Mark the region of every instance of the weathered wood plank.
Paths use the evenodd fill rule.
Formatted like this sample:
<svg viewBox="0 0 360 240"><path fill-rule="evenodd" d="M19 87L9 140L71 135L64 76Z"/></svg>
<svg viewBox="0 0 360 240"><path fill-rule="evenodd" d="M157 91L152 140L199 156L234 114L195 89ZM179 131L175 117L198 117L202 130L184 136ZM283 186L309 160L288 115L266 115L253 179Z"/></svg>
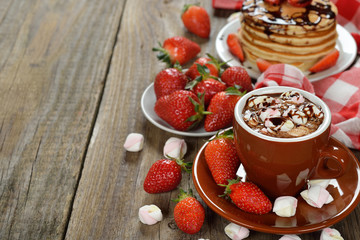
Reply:
<svg viewBox="0 0 360 240"><path fill-rule="evenodd" d="M106 75L122 12L124 1L64 1L24 1L0 1L0 104L0 239L62 239L66 228L85 153L101 96Z"/></svg>
<svg viewBox="0 0 360 240"><path fill-rule="evenodd" d="M177 227L174 221L173 214L175 203L170 200L177 196L178 189L168 193L156 194L147 194L142 187L145 176L152 163L162 157L162 149L166 140L174 135L158 129L145 119L140 108L140 100L143 90L154 80L156 73L165 66L158 62L151 48L168 37L178 35L183 35L199 43L202 48L201 56L208 52L216 55L214 46L216 34L226 24L226 18L232 12L226 11L214 11L211 7L211 0L202 2L212 17L212 34L209 40L199 38L187 32L184 28L179 17L183 4L192 1L168 1L134 0L127 1L103 96L98 116L85 160L84 166L68 228L66 239L197 239L201 238L210 239L226 239L223 229L229 222L216 214L206 207L206 220L200 232L194 235L188 235L181 232ZM140 223L138 219L138 209L145 204L155 204L162 209L165 220L153 226L147 226ZM138 153L124 152L123 145L126 135L132 132L144 133L145 139L144 149ZM185 159L191 162L204 142L205 138L195 138L185 137L189 149ZM252 231L249 239L263 240L268 239L279 239L281 236L260 233ZM195 189L190 175L184 174L180 187L184 189ZM350 216L351 220L341 223L336 227L343 228L349 226L358 213L359 209ZM319 232L303 235L301 239L319 239ZM348 231L345 239L355 239L357 232Z"/></svg>

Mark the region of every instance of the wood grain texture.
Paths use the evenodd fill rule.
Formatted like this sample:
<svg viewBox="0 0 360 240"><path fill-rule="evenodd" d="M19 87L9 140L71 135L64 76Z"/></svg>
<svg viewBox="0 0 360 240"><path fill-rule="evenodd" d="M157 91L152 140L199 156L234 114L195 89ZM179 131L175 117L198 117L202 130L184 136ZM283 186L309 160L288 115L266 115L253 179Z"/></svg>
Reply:
<svg viewBox="0 0 360 240"><path fill-rule="evenodd" d="M0 0L0 220L0 239L163 239L228 239L224 233L224 228L229 222L207 207L196 192L191 175L184 173L179 188L192 189L205 208L206 219L200 233L187 235L177 228L173 216L174 202L170 200L176 198L178 190L160 194L147 194L142 187L148 169L155 161L163 157L162 152L166 140L171 137L181 137L159 129L146 120L140 108L140 98L146 87L154 80L155 76L166 65L159 63L151 49L166 38L177 35L184 36L200 44L202 50L199 56L210 53L216 56L215 39L218 32L226 23L226 19L233 11L213 10L210 1L200 1L211 16L212 29L210 39L202 39L186 31L180 19L180 14L184 3L194 3L189 0L164 0L158 1L144 0L118 1L74 0L62 1L58 0L12 1ZM360 234L360 206L346 218L334 226L343 234L344 239L357 239ZM145 204L155 204L162 209L164 220L153 226L144 225L138 219L138 209ZM137 153L126 152L123 148L125 137L132 132L142 133L145 137L144 149ZM192 161L207 138L182 137L187 142L188 152L185 157L185 161ZM249 240L276 240L281 236L251 231ZM319 239L320 232L300 235L303 240Z"/></svg>
<svg viewBox="0 0 360 240"><path fill-rule="evenodd" d="M212 31L210 39L202 39L195 36L185 30L179 17L183 4L192 1L165 1L135 0L127 1L104 93L94 131L86 158L67 233L65 239L197 239L201 238L210 239L228 239L224 233L224 228L229 222L206 207L206 220L200 232L193 235L187 235L177 228L173 216L173 211L175 203L170 200L176 198L178 190L160 194L147 194L143 189L143 184L147 171L154 162L162 157L162 149L168 137L177 136L158 129L145 119L140 108L140 99L143 91L154 79L156 74L165 66L158 62L151 48L171 36L182 35L200 44L202 50L199 56L204 56L206 52L216 55L214 44L217 32L226 24L226 18L233 12L229 11L220 11L212 9L210 0L202 3L212 17ZM161 208L165 219L158 224L151 226L143 225L138 219L138 209L145 204L155 204ZM132 132L142 133L145 137L144 149L137 153L125 152L122 146L127 135ZM185 159L191 162L206 139L185 137L189 148ZM279 239L280 236L256 232L252 231L249 239L263 240L268 239ZM179 187L185 189L195 189L190 174L183 174L183 178ZM318 239L320 232L302 235L302 239ZM341 230L351 222L344 221L336 226ZM357 232L353 233L349 231L346 239L353 239ZM356 218L356 211L348 218Z"/></svg>
<svg viewBox="0 0 360 240"><path fill-rule="evenodd" d="M0 169L0 239L62 239L66 229L84 157L99 103L122 11L123 1L80 1L76 0L70 1L24 1L17 0L13 1L0 1L0 47L1 51L0 60Z"/></svg>

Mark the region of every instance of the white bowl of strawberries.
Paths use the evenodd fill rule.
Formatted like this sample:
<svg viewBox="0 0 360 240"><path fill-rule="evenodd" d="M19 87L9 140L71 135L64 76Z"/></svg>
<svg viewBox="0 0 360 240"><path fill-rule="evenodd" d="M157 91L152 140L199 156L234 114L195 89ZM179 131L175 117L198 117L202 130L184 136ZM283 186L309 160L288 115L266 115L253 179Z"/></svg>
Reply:
<svg viewBox="0 0 360 240"><path fill-rule="evenodd" d="M170 62L169 66L158 73L155 78L154 82L149 85L145 90L141 99L141 107L144 114L147 119L156 126L166 131L180 135L187 136L197 136L197 137L214 135L218 130L226 128L232 125L234 113L235 104L246 91L251 91L253 87L250 77L245 69L241 67L230 67L224 70L219 62L208 53L206 57L199 57L188 70L182 70L180 65ZM162 49L153 49L161 52L161 59L166 50ZM168 59L173 59L173 57L168 57Z"/></svg>

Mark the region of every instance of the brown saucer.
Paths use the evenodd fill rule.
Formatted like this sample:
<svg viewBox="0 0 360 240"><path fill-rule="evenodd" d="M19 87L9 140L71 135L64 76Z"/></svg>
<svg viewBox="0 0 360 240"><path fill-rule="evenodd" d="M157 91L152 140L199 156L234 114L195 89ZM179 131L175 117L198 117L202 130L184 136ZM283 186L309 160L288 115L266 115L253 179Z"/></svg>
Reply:
<svg viewBox="0 0 360 240"><path fill-rule="evenodd" d="M298 205L296 215L290 218L280 217L274 213L270 213L263 215L259 215L247 213L241 210L228 200L217 196L223 194L224 188L217 185L214 181L209 170L204 157L204 150L207 144L204 144L198 153L194 161L192 177L197 191L203 200L213 211L232 222L250 229L257 231L276 234L299 234L313 232L330 226L340 221L353 211L360 201L360 182L359 178L360 170L358 160L348 148L334 138L330 138L330 143L349 152L352 157L350 165L345 174L340 178L331 180L328 190L335 200L329 204L325 205L320 209L312 207L305 202L302 197L298 196Z"/></svg>

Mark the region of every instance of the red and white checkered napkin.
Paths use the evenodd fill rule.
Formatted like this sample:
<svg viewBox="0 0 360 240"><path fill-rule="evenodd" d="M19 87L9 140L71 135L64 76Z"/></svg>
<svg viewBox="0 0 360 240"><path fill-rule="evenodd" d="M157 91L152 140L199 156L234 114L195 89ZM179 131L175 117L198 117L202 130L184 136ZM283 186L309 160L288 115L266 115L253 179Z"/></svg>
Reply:
<svg viewBox="0 0 360 240"><path fill-rule="evenodd" d="M332 122L331 135L343 143L350 148L360 149L360 67L355 66L349 70L312 83L307 78L300 70L293 66L284 64L278 64L270 67L258 78L255 88L259 88L269 86L275 86L279 85L284 86L289 86L299 88L314 93L324 101L330 108L332 115Z"/></svg>

